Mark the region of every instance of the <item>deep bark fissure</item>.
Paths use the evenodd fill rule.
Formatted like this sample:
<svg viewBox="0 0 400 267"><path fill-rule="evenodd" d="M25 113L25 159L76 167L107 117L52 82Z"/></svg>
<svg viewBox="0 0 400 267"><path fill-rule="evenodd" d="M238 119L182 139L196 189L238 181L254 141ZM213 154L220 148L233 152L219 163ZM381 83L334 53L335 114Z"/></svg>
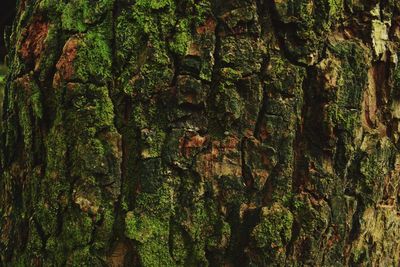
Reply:
<svg viewBox="0 0 400 267"><path fill-rule="evenodd" d="M345 3L327 0L290 2L270 0L230 1L123 1L119 0L60 2L38 0L34 3L21 0L12 37L7 44L11 49L9 56L10 72L6 85L2 118L0 180L0 265L37 266L195 266L336 265L395 265L400 261L397 240L399 229L398 204L399 118L398 105L399 69L397 65L399 5L392 1Z"/></svg>
<svg viewBox="0 0 400 267"><path fill-rule="evenodd" d="M253 135L258 139L260 140L260 136L261 126L263 122L265 116L267 112L267 106L268 94L266 86L264 83L266 76L265 78L267 67L269 62L269 58L265 57L263 60L262 65L260 70L260 74L262 90L261 107L258 113L256 123L255 123Z"/></svg>

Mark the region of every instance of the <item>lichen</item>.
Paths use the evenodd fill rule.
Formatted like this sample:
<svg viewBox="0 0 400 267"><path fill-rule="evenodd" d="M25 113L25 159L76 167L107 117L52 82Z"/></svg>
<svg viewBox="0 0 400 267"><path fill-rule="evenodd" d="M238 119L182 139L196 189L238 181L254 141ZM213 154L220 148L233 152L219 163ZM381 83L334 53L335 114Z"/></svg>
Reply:
<svg viewBox="0 0 400 267"><path fill-rule="evenodd" d="M371 37L375 55L378 58L384 58L386 57L385 53L387 49L387 43L389 39L388 31L387 27L385 23L379 20L372 20L372 28Z"/></svg>

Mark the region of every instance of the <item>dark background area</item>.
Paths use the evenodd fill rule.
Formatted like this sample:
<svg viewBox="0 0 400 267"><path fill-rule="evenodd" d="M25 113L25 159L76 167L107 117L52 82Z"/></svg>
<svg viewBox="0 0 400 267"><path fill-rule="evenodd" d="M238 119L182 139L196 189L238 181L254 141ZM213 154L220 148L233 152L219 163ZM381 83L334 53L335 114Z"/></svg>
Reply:
<svg viewBox="0 0 400 267"><path fill-rule="evenodd" d="M14 18L15 16L15 12L17 1L18 0L2 0L0 3L0 33L1 37L0 46L0 63L4 63L4 58L6 54L6 51L4 39L4 31L6 27L7 26L11 26Z"/></svg>

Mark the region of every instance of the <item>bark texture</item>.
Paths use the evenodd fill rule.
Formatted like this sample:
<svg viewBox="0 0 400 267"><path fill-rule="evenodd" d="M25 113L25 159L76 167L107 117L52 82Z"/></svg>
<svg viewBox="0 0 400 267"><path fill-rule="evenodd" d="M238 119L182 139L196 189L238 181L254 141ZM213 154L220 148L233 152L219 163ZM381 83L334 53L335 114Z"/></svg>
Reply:
<svg viewBox="0 0 400 267"><path fill-rule="evenodd" d="M399 193L400 157L400 68L397 63L400 39L400 3L395 0L125 0L20 0L12 32L7 44L11 49L7 60L10 69L5 90L0 148L0 266L375 266L400 266L400 197Z"/></svg>

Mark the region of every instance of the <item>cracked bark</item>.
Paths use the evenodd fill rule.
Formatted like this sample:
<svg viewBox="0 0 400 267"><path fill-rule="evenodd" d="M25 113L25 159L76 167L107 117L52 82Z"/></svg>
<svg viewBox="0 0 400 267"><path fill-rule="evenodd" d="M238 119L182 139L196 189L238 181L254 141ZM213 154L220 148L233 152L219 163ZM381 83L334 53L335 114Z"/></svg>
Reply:
<svg viewBox="0 0 400 267"><path fill-rule="evenodd" d="M39 0L18 2L16 18L9 39L8 63L10 70L5 89L0 145L0 266L335 266L396 266L400 264L399 170L400 70L397 63L400 35L400 5L394 1L291 0L201 1L137 1L117 0L56 2Z"/></svg>

